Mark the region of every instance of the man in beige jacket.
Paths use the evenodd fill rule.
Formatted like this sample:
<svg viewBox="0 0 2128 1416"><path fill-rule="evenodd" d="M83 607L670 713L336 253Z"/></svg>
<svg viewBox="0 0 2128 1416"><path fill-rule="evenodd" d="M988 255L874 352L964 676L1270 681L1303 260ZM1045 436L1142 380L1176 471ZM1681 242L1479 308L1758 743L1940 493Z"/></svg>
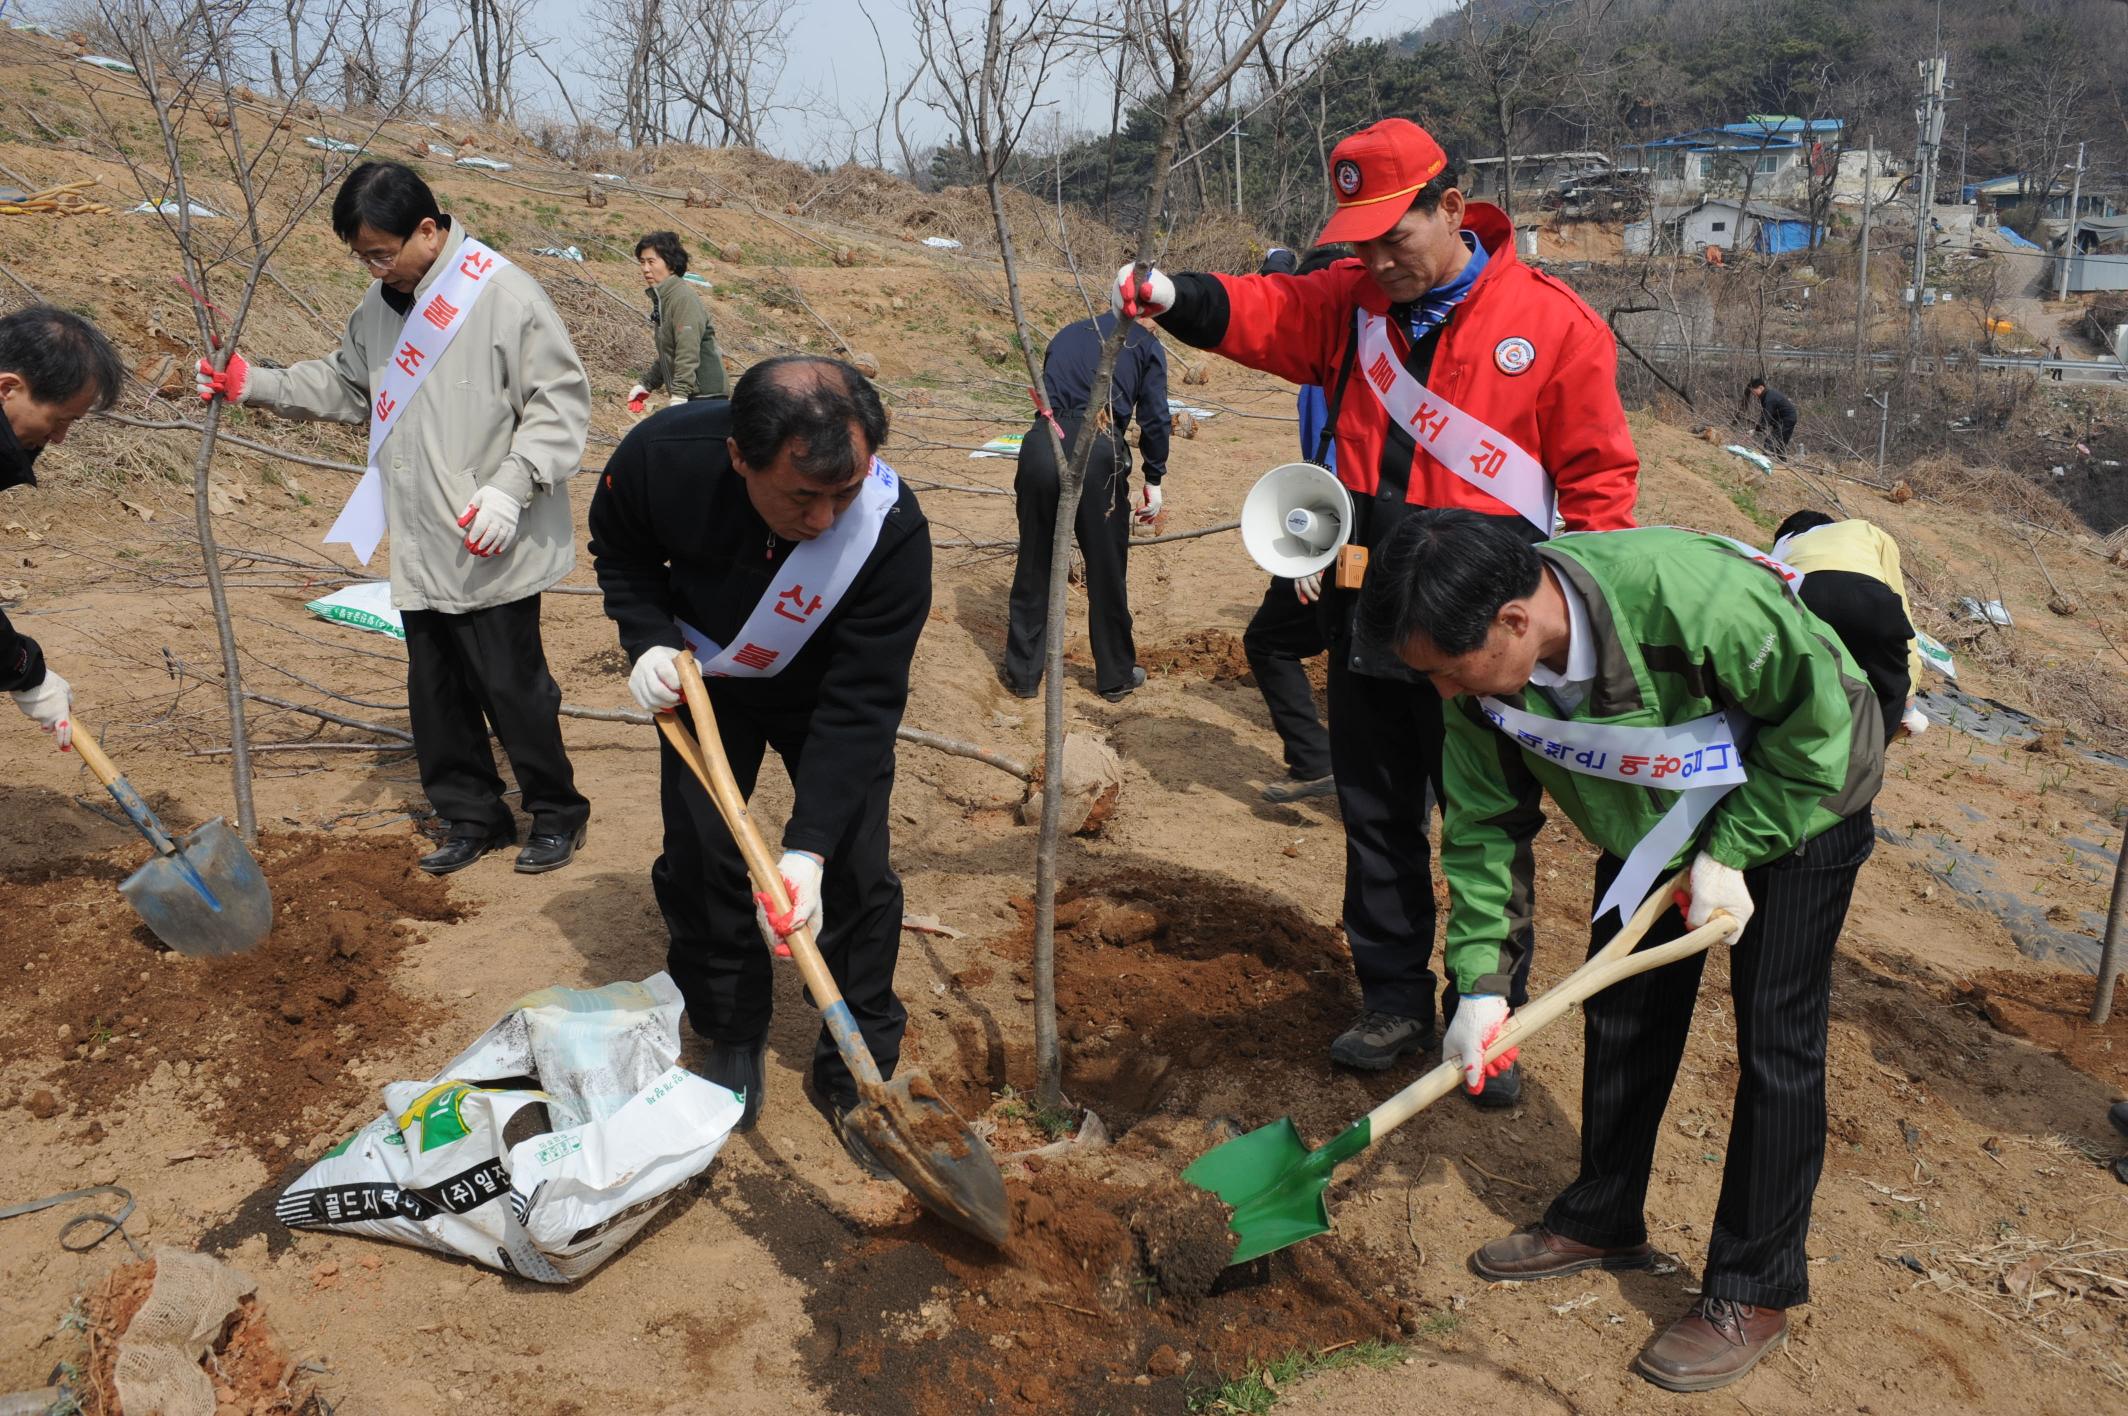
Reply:
<svg viewBox="0 0 2128 1416"><path fill-rule="evenodd" d="M510 760L532 828L516 870L532 874L565 866L583 841L590 805L576 789L558 724L559 690L546 664L540 633L540 593L568 575L575 556L566 481L579 467L589 423L589 382L565 328L536 279L480 244L441 211L429 186L404 164L371 162L354 168L335 197L334 231L376 279L353 314L338 352L283 369L253 369L233 350L224 369L200 362L200 396L262 406L289 418L388 423L370 450L392 536L391 586L406 629L410 710L423 788L447 827L444 847L421 859L424 871L448 874L517 839L488 742L490 724Z"/></svg>

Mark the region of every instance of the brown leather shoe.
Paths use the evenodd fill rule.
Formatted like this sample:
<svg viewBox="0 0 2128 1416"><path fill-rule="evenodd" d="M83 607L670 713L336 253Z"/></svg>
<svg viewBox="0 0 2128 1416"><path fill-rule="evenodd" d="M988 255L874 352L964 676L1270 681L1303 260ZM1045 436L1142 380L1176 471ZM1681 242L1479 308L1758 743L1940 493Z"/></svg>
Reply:
<svg viewBox="0 0 2128 1416"><path fill-rule="evenodd" d="M1581 1244L1537 1225L1488 1243L1471 1256L1470 1265L1477 1274L1493 1281L1524 1282L1564 1276L1594 1268L1613 1270L1631 1270L1649 1268L1654 1260L1654 1251L1648 1243L1618 1248L1602 1248Z"/></svg>
<svg viewBox="0 0 2128 1416"><path fill-rule="evenodd" d="M1678 1392L1701 1392L1716 1389L1744 1377L1762 1357L1785 1342L1787 1327L1784 1309L1749 1306L1720 1298L1704 1297L1642 1352L1633 1365L1644 1377L1659 1387Z"/></svg>

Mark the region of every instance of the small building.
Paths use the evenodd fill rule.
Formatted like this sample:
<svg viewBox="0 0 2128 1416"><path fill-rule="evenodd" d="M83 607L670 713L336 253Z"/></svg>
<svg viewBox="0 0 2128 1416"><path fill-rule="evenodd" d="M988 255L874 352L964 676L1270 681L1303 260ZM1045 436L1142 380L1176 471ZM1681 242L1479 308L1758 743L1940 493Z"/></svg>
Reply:
<svg viewBox="0 0 2128 1416"><path fill-rule="evenodd" d="M2021 213L2035 203L2039 205L2042 220L2067 222L2073 189L2071 180L2057 178L2044 193L2041 180L2026 174L2012 173L1968 184L1961 195L1984 212L1992 212L2000 219ZM2081 216L2106 218L2121 215L2120 207L2112 196L2092 191L2087 183L2076 204Z"/></svg>
<svg viewBox="0 0 2128 1416"><path fill-rule="evenodd" d="M2128 217L2096 217L2087 215L2077 222L2074 233L2057 245L2056 251L2068 250L2068 289L2072 294L2128 290Z"/></svg>
<svg viewBox="0 0 2128 1416"><path fill-rule="evenodd" d="M1810 119L1779 115L1752 115L1747 121L1700 129L1620 149L1636 165L1650 170L1652 196L1661 203L1684 204L1708 195L1741 196L1748 182L1753 198L1797 201L1807 196L1813 176L1833 180L1844 123L1838 119Z"/></svg>
<svg viewBox="0 0 2128 1416"><path fill-rule="evenodd" d="M1710 246L1726 251L1749 249L1768 256L1812 248L1813 224L1805 213L1755 200L1747 205L1732 199L1708 198L1684 207L1658 213L1656 229L1666 250L1698 251Z"/></svg>
<svg viewBox="0 0 2128 1416"><path fill-rule="evenodd" d="M1613 163L1607 153L1592 150L1548 153L1515 154L1512 165L1512 191L1549 191L1560 187L1562 183L1600 179L1610 172ZM1468 159L1467 193L1476 196L1503 191L1502 170L1508 164L1502 156Z"/></svg>

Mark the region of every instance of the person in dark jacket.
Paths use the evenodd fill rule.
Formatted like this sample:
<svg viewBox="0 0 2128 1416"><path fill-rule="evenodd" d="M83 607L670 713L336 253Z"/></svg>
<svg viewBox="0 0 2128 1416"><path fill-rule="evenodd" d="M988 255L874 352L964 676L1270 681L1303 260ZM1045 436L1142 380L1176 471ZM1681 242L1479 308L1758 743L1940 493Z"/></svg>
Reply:
<svg viewBox="0 0 2128 1416"><path fill-rule="evenodd" d="M1769 451L1777 457L1785 457L1799 416L1796 406L1784 393L1769 387L1763 378L1755 378L1747 386L1747 404L1754 399L1760 404L1755 431L1764 438Z"/></svg>
<svg viewBox="0 0 2128 1416"><path fill-rule="evenodd" d="M1329 739L1318 716L1313 689L1301 662L1326 652L1328 641L1318 586L1304 594L1292 578L1274 576L1243 636L1244 652L1282 745L1288 779L1268 784L1261 793L1266 800L1283 803L1336 792ZM1297 404L1302 459L1335 471L1336 454L1329 424L1327 400L1321 385L1307 384L1298 389ZM1285 248L1273 248L1260 267L1258 274L1312 275L1351 255L1347 247L1318 245L1301 258Z"/></svg>
<svg viewBox="0 0 2128 1416"><path fill-rule="evenodd" d="M668 406L700 398L728 397L729 381L702 293L686 276L690 257L676 234L668 230L648 233L636 244L635 253L651 302L650 322L655 331L655 361L629 393L630 409L640 412L650 393L663 389L668 394Z"/></svg>
<svg viewBox="0 0 2128 1416"><path fill-rule="evenodd" d="M0 320L0 490L37 483L34 464L44 448L63 443L72 425L90 412L110 407L122 389L125 370L110 342L84 318L53 306L30 306ZM4 612L0 612L0 685L31 720L53 735L62 752L71 739L71 690L67 680L48 667L39 643L14 629Z"/></svg>
<svg viewBox="0 0 2128 1416"><path fill-rule="evenodd" d="M749 908L752 890L742 855L705 792L668 744L660 747L663 852L650 876L669 933L668 968L686 1000L692 1029L714 1042L702 1074L744 1096L743 1130L759 1113L772 1000L771 952L801 923L808 924L881 1071L893 1073L907 1015L893 990L903 908L902 884L891 867L888 820L896 735L908 694L911 660L931 602L931 541L914 493L875 454L888 434L877 390L847 363L793 355L752 365L731 397L658 412L624 437L607 466L589 512L590 549L606 608L633 663L629 689L644 709L681 712L677 656L688 648L702 661L720 738L741 792L752 793L765 750L776 751L795 786L779 867L791 891L789 917ZM815 1097L858 1162L878 1174L875 1162L841 1122L857 1099L856 1086L824 1027L810 1069Z"/></svg>
<svg viewBox="0 0 2128 1416"><path fill-rule="evenodd" d="M1089 631L1095 663L1097 691L1110 702L1120 701L1146 680L1137 662L1127 593L1126 568L1131 518L1150 524L1160 514L1171 431L1165 352L1150 320L1129 329L1115 364L1110 400L1111 426L1096 436L1075 523L1076 540L1085 559ZM1007 690L1022 699L1036 696L1045 669L1051 564L1060 479L1048 419L1038 415L1022 440L1015 480L1019 536L1002 675ZM1068 457L1086 415L1103 343L1115 329L1115 314L1107 313L1060 329L1045 354L1044 387ZM1133 415L1139 422L1144 488L1133 509L1129 488L1130 450L1123 434Z"/></svg>

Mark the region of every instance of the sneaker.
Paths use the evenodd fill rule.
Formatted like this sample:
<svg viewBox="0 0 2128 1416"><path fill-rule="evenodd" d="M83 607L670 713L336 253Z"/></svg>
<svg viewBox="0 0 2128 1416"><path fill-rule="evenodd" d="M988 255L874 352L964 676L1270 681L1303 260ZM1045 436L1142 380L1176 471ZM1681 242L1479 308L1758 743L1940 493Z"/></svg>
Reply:
<svg viewBox="0 0 2128 1416"><path fill-rule="evenodd" d="M1327 775L1311 778L1291 778L1265 786L1261 793L1263 800L1275 803L1287 803L1320 796L1334 795L1336 788L1334 775Z"/></svg>
<svg viewBox="0 0 2128 1416"><path fill-rule="evenodd" d="M858 1107L856 1102L833 1102L831 1106L831 1121L836 1134L850 1159L873 1180L893 1180L895 1176L881 1161L856 1128L849 1124L849 1116Z"/></svg>
<svg viewBox="0 0 2128 1416"><path fill-rule="evenodd" d="M1430 1019L1423 1020L1370 1009L1332 1043L1330 1053L1332 1062L1348 1067L1373 1071L1387 1070L1402 1055L1432 1049L1436 1043L1434 1027Z"/></svg>
<svg viewBox="0 0 2128 1416"><path fill-rule="evenodd" d="M765 1086L765 1038L751 1043L714 1043L699 1072L704 1078L737 1094L743 1105L742 1115L734 1129L742 1132L752 1130L757 1122Z"/></svg>
<svg viewBox="0 0 2128 1416"><path fill-rule="evenodd" d="M1131 673L1131 679L1127 686L1100 691L1100 697L1111 703L1119 703L1145 684L1148 679L1145 670L1139 666L1133 666Z"/></svg>

